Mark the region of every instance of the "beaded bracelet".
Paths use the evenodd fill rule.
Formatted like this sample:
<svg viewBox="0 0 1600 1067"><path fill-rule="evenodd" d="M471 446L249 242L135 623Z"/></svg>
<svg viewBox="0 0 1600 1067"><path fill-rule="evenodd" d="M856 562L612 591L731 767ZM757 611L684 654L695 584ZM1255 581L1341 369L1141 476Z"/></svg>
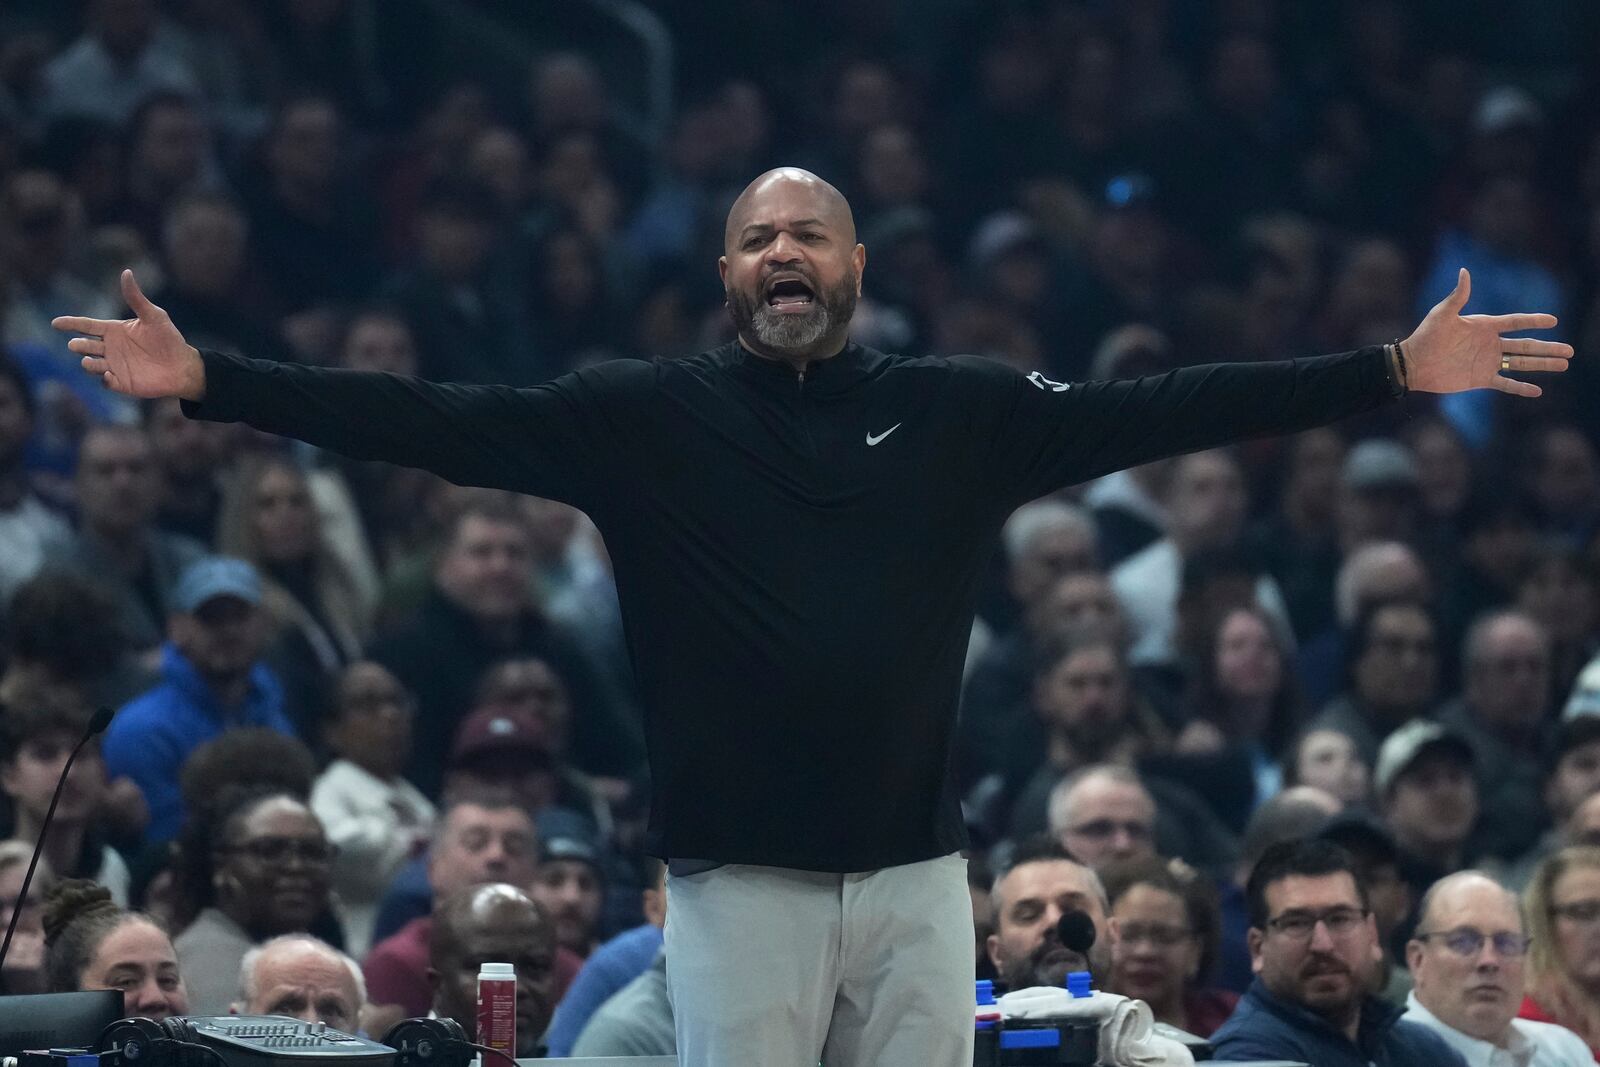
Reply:
<svg viewBox="0 0 1600 1067"><path fill-rule="evenodd" d="M1396 363L1400 379L1400 384L1403 391L1409 391L1409 377L1401 340L1397 338L1392 343Z"/></svg>

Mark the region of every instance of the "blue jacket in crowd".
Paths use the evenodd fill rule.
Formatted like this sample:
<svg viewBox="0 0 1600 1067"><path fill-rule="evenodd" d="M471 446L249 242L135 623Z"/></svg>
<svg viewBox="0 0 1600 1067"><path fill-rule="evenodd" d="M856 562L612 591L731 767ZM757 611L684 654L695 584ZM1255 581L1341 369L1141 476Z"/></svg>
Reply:
<svg viewBox="0 0 1600 1067"><path fill-rule="evenodd" d="M581 969L559 1004L546 1035L547 1053L551 1057L570 1056L585 1026L602 1004L647 970L661 950L663 943L663 931L652 924L646 923L621 933L596 949Z"/></svg>
<svg viewBox="0 0 1600 1067"><path fill-rule="evenodd" d="M222 708L208 684L170 641L161 647L162 682L120 708L106 734L102 750L109 777L129 777L138 785L151 812L145 839L154 843L174 839L185 821L179 780L183 765L194 750L233 727L267 727L294 737L294 730L284 712L282 688L270 669L258 661L251 669L245 700L238 708Z"/></svg>
<svg viewBox="0 0 1600 1067"><path fill-rule="evenodd" d="M1217 1060L1250 1061L1299 1061L1321 1067L1466 1067L1461 1057L1433 1031L1416 1023L1402 1020L1403 1009L1371 995L1363 1001L1356 1043L1352 1043L1344 1033L1308 1009L1274 996L1258 978L1253 981L1230 1018L1210 1039Z"/></svg>

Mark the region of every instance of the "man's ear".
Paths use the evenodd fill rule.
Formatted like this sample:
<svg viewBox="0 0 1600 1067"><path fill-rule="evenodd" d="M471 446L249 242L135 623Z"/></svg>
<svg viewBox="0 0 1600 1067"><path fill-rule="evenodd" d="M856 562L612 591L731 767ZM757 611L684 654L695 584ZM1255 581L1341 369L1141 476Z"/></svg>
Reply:
<svg viewBox="0 0 1600 1067"><path fill-rule="evenodd" d="M997 971L1003 971L1006 960L1003 946L997 934L990 934L986 940L986 951L990 961Z"/></svg>
<svg viewBox="0 0 1600 1067"><path fill-rule="evenodd" d="M1251 960L1252 973L1259 974L1263 967L1262 949L1264 941L1264 934L1258 929L1252 926L1247 932L1247 946Z"/></svg>
<svg viewBox="0 0 1600 1067"><path fill-rule="evenodd" d="M1422 961L1424 945L1420 941L1413 939L1408 941L1405 947L1405 957L1408 971L1415 975Z"/></svg>
<svg viewBox="0 0 1600 1067"><path fill-rule="evenodd" d="M667 904L665 891L652 887L644 890L642 896L642 909L645 920L659 928L664 927Z"/></svg>

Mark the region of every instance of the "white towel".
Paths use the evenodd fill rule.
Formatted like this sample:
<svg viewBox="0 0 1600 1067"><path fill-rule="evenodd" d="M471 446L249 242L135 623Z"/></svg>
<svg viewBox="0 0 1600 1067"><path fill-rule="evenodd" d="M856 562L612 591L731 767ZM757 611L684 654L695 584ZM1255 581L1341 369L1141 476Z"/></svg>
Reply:
<svg viewBox="0 0 1600 1067"><path fill-rule="evenodd" d="M1039 986L1016 991L998 998L997 1004L1005 1019L1060 1020L1100 1024L1098 1054L1100 1063L1114 1067L1192 1067L1195 1061L1189 1049L1179 1042L1155 1034L1153 1015L1148 1005L1141 1001L1098 991L1086 998L1075 998L1063 988Z"/></svg>

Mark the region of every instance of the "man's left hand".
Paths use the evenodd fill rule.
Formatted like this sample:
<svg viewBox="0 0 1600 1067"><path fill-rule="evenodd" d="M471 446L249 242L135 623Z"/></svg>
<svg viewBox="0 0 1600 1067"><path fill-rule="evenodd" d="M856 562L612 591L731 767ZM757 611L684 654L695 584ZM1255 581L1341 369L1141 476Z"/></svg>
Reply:
<svg viewBox="0 0 1600 1067"><path fill-rule="evenodd" d="M1537 397L1543 393L1539 386L1506 376L1502 373L1564 372L1574 351L1569 344L1528 338L1506 338L1502 334L1554 328L1558 320L1551 314L1460 315L1470 296L1470 275L1462 268L1456 288L1434 307L1402 346L1407 388L1418 392L1451 393L1488 387L1518 396Z"/></svg>

